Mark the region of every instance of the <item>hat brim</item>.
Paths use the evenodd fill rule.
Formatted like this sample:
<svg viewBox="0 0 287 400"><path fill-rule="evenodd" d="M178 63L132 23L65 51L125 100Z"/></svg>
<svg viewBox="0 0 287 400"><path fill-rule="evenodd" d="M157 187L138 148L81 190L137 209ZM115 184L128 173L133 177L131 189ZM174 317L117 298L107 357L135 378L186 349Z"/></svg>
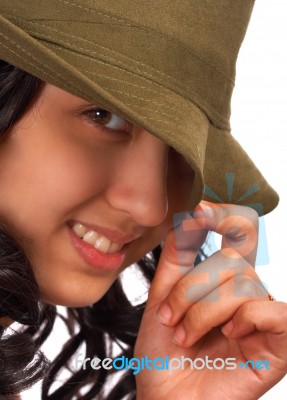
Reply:
<svg viewBox="0 0 287 400"><path fill-rule="evenodd" d="M261 214L265 214L275 208L278 202L278 195L269 185L241 147L228 131L216 128L210 122L204 112L194 103L164 86L159 82L128 70L50 42L36 39L0 15L0 58L32 74L77 96L106 108L150 132L177 150L189 163L195 172L190 203L190 209L194 208L202 198L215 202L246 204L254 208Z"/></svg>

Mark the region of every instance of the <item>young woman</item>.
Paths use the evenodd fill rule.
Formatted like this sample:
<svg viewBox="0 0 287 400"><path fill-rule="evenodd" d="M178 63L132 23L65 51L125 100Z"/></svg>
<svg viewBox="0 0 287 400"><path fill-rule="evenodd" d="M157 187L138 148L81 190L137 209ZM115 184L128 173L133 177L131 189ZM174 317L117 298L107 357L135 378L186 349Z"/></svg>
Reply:
<svg viewBox="0 0 287 400"><path fill-rule="evenodd" d="M233 174L233 193L238 200L251 186L254 190L247 202L260 213L270 212L276 205L279 198L230 134L229 111L236 57L252 10L253 1L186 1L178 3L176 14L173 1L144 2L84 1L76 2L63 0L14 2L3 0L0 9L0 161L0 212L1 228L0 263L1 370L0 393L3 398L12 398L43 376L42 399L103 398L110 400L128 398L145 399L257 399L283 377L287 370L287 305L272 299L259 280L254 269L257 241L257 213L249 207L200 202L206 184L205 199L210 200L216 195L219 201L228 202L225 183L226 174ZM120 345L122 357L157 361L135 374L132 363L112 389L107 378L118 370L86 364L75 369L71 364L83 344L86 358L103 360L111 354L111 342ZM67 306L70 339L50 366L38 349L52 330L58 304ZM119 281L119 273L136 262L147 280L152 281L147 303L135 306L128 301ZM197 256L209 229L223 235L222 249L195 267ZM70 378L54 391L50 390L60 371L70 366L72 370ZM197 361L192 369L188 363L172 364L184 358ZM13 331L7 327L14 321L24 326Z"/></svg>

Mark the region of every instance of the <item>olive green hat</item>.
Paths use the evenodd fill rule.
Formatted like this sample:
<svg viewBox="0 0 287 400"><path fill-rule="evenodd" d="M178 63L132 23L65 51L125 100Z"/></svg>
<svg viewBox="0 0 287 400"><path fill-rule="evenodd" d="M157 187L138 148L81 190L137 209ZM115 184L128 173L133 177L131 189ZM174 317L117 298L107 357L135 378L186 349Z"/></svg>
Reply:
<svg viewBox="0 0 287 400"><path fill-rule="evenodd" d="M183 155L195 171L195 176L190 207L194 207L201 199L251 205L263 214L270 211L278 204L278 196L268 184L230 132L230 101L234 84L236 59L252 12L254 0L66 0L0 0L0 58L34 75L71 93L103 107L142 127L163 140Z"/></svg>

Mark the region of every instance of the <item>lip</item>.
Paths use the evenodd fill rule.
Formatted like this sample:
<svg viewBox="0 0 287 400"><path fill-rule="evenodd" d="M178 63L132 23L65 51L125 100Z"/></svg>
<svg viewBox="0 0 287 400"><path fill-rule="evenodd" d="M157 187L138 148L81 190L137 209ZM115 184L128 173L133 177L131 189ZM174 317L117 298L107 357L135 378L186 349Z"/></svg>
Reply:
<svg viewBox="0 0 287 400"><path fill-rule="evenodd" d="M101 252L94 247L90 244L85 242L78 237L74 232L71 227L68 227L68 232L70 239L72 245L77 252L87 264L95 269L100 270L104 270L109 271L117 269L122 265L127 250L129 246L129 243L124 244L120 251L110 254Z"/></svg>

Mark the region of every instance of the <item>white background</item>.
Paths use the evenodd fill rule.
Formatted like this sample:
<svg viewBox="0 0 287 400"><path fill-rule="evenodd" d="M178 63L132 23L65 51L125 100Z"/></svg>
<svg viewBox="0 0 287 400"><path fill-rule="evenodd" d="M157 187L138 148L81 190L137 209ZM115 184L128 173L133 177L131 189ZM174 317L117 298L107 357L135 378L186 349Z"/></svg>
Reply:
<svg viewBox="0 0 287 400"><path fill-rule="evenodd" d="M232 120L233 134L246 150L269 182L278 192L281 198L280 203L276 210L264 218L266 228L270 261L268 265L258 267L257 271L264 282L268 284L269 289L276 299L287 301L287 264L285 253L287 246L287 239L285 223L287 222L287 186L286 178L287 162L286 158L287 150L286 136L287 132L286 122L287 106L287 0L257 0L247 34L238 58L236 85L232 101ZM286 399L287 387L287 376L283 380L261 398L265 400L281 400ZM61 329L51 337L47 347L47 355L52 356L61 342L64 333ZM26 400L40 400L40 392L34 389L24 393L22 398Z"/></svg>
<svg viewBox="0 0 287 400"><path fill-rule="evenodd" d="M257 0L247 34L238 58L236 86L232 103L232 118L233 134L240 142L272 186L276 189L280 196L279 206L271 213L264 217L266 229L270 261L268 265L257 267L257 271L263 281L267 283L270 291L276 299L287 301L287 263L285 255L287 244L285 223L287 223L287 181L286 177L287 163L287 142L286 138L287 132L286 119L287 107L287 0ZM261 398L265 400L281 400L286 399L287 387L287 376L283 380Z"/></svg>

